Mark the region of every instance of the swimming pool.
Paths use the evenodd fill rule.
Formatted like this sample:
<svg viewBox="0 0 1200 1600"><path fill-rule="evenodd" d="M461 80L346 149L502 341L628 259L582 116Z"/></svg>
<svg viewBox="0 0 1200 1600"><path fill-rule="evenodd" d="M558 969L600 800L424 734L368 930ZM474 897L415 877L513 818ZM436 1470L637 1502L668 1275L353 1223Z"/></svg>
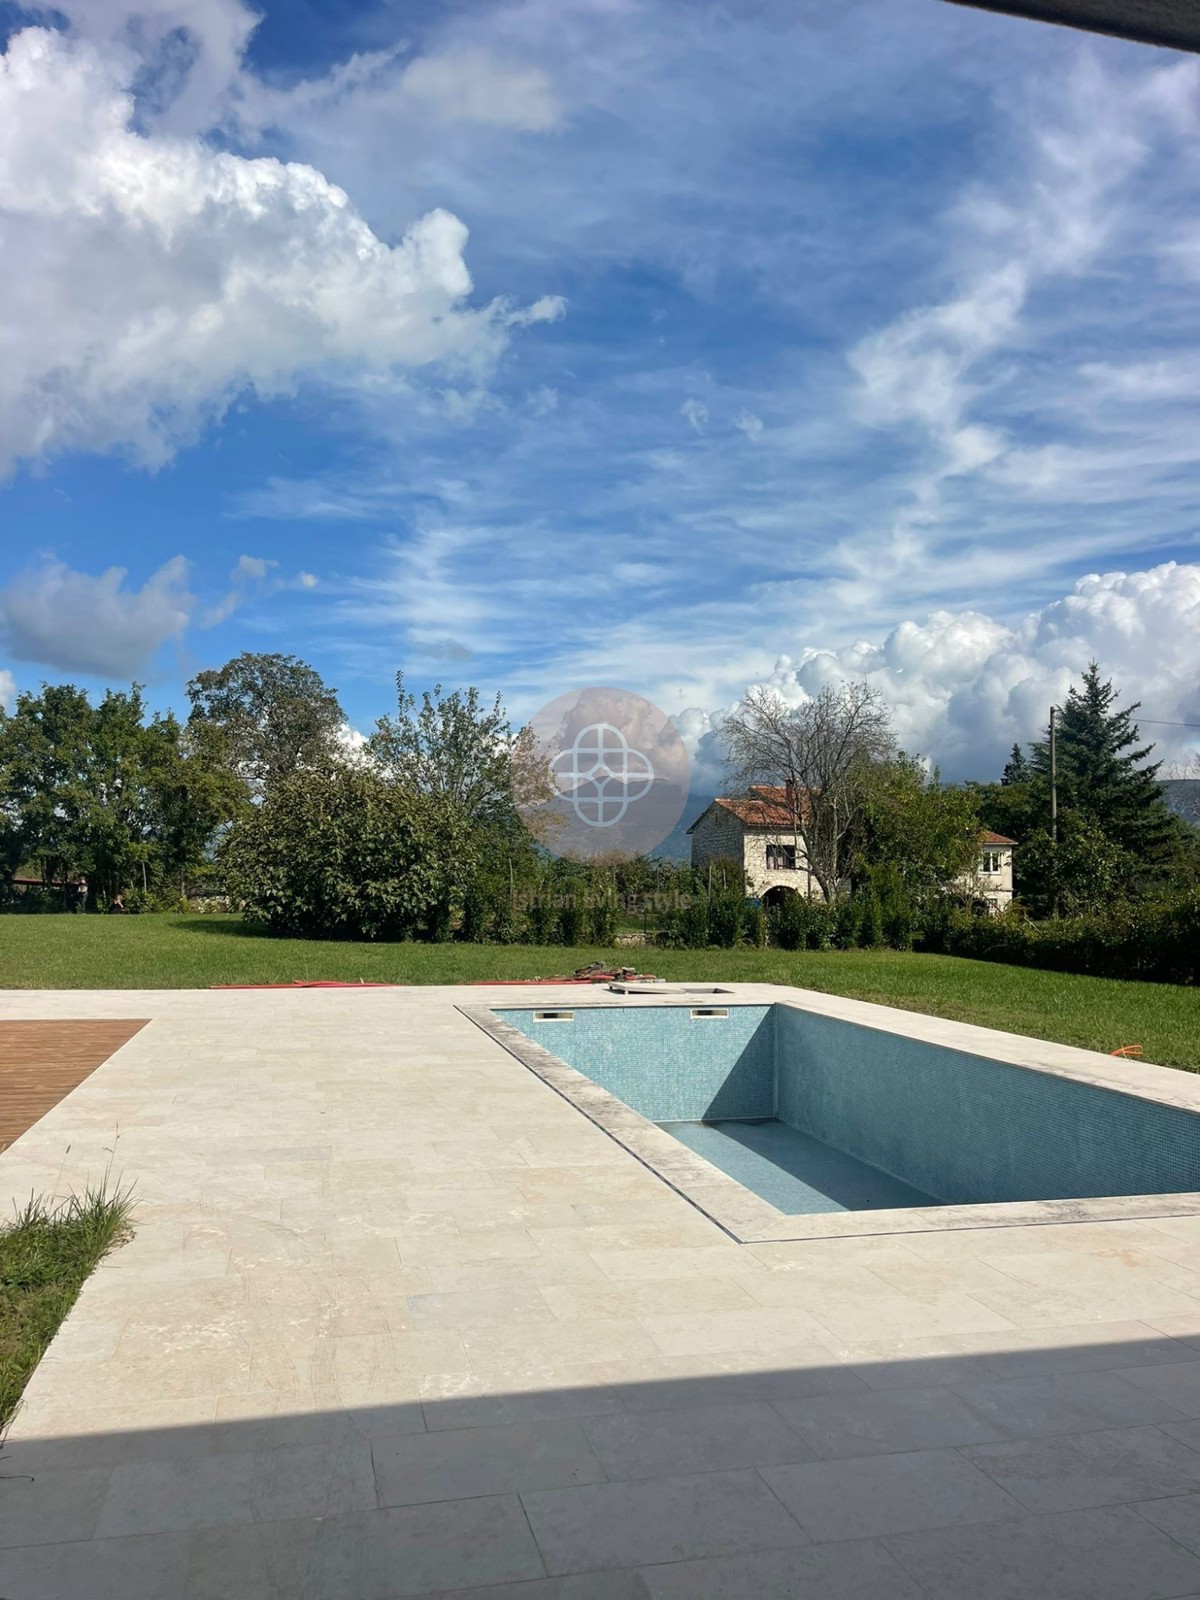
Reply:
<svg viewBox="0 0 1200 1600"><path fill-rule="evenodd" d="M1032 1067L917 1036L954 1026L913 1018L920 1028L880 1027L874 1006L869 1025L793 1003L637 1003L495 1008L496 1034L511 1049L516 1036L530 1042L536 1055L571 1068L595 1089L554 1084L601 1123L599 1090L636 1115L611 1132L684 1191L707 1187L725 1205L731 1190L713 1187L720 1175L763 1204L740 1209L760 1233L767 1218L899 1212L1087 1201L1097 1197L1192 1196L1200 1189L1200 1114L1151 1094L1081 1080L1068 1058L1099 1059L1066 1047L1040 1046L1052 1065ZM691 1152L692 1162L671 1156L662 1137ZM999 1041L1013 1037L959 1027L957 1032ZM633 1125L642 1119L655 1125L658 1143ZM1167 1069L1141 1068L1148 1080Z"/></svg>

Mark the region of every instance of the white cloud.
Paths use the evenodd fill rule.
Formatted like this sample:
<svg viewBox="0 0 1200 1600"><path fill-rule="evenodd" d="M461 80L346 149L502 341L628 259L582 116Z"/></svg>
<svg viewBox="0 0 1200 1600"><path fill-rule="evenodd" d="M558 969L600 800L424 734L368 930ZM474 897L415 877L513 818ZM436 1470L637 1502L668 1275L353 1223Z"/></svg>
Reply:
<svg viewBox="0 0 1200 1600"><path fill-rule="evenodd" d="M864 679L876 686L893 711L898 736L907 749L932 757L950 777L995 777L1011 744L1029 740L1044 729L1050 704L1060 702L1092 658L1114 682L1124 702L1142 700L1146 735L1168 759L1200 744L1200 732L1149 725L1149 719L1200 724L1200 682L1196 670L1196 642L1200 635L1200 565L1169 562L1145 571L1093 574L1079 579L1070 592L1010 626L979 611L938 612L921 622L904 620L879 641L861 641L835 650L808 650L798 659L781 658L766 682L794 704L833 680Z"/></svg>
<svg viewBox="0 0 1200 1600"><path fill-rule="evenodd" d="M261 580L267 577L267 573L278 566L278 561L268 559L248 556L243 554L239 557L231 574L234 581L245 579Z"/></svg>
<svg viewBox="0 0 1200 1600"><path fill-rule="evenodd" d="M527 308L514 308L503 312L503 322L505 327L524 327L543 322L552 322L560 320L566 313L566 300L560 295L546 295L540 297Z"/></svg>
<svg viewBox="0 0 1200 1600"><path fill-rule="evenodd" d="M445 210L432 210L391 247L374 234L341 191L310 166L239 157L190 137L137 131L132 122L136 55L41 29L17 33L0 63L0 284L0 467L70 449L126 449L143 463L160 463L244 391L277 396L309 376L353 381L437 362L461 369L478 381L505 343L508 329L562 315L562 302L547 296L523 312L504 301L480 310L466 305L472 282L463 257L468 230ZM160 20L176 13L163 3Z"/></svg>
<svg viewBox="0 0 1200 1600"><path fill-rule="evenodd" d="M188 563L179 555L161 566L138 590L126 587L127 570L115 566L98 575L83 574L52 558L21 575L0 592L0 641L9 657L69 672L80 672L112 679L129 678L146 668L162 645L183 636L196 602L188 587Z"/></svg>
<svg viewBox="0 0 1200 1600"><path fill-rule="evenodd" d="M704 403L694 398L687 398L680 408L680 413L697 433L702 432L708 420L708 409Z"/></svg>
<svg viewBox="0 0 1200 1600"><path fill-rule="evenodd" d="M733 418L733 427L745 435L747 439L754 441L760 438L765 428L762 419L744 407Z"/></svg>
<svg viewBox="0 0 1200 1600"><path fill-rule="evenodd" d="M273 559L248 556L243 554L238 559L229 575L229 588L221 600L206 609L201 616L199 625L209 628L227 620L252 595L274 594L288 590L310 591L318 586L318 580L314 574L301 570L289 579L278 572L279 562Z"/></svg>
<svg viewBox="0 0 1200 1600"><path fill-rule="evenodd" d="M261 584L278 565L277 561L242 554L238 559L229 575L230 586L223 598L203 612L200 620L203 627L212 627L228 619L243 602L251 588Z"/></svg>
<svg viewBox="0 0 1200 1600"><path fill-rule="evenodd" d="M12 673L4 669L0 669L0 709L8 710L12 706L16 693L16 682Z"/></svg>
<svg viewBox="0 0 1200 1600"><path fill-rule="evenodd" d="M462 48L435 56L417 58L408 65L400 77L399 90L446 121L470 121L540 131L551 129L561 122L562 111L547 74L538 67L502 59L480 48Z"/></svg>
<svg viewBox="0 0 1200 1600"><path fill-rule="evenodd" d="M846 541L840 550L858 585L858 598L935 559L940 534L956 517L947 493L954 481L974 478L1047 501L1082 492L1083 481L1115 447L1111 431L1097 454L1060 443L1031 447L1026 440L1037 409L1059 401L1055 431L1088 427L1092 399L1080 406L1081 392L1097 387L1132 398L1179 381L1177 364L1141 364L1122 379L1094 363L1060 369L1058 395L1030 362L1058 333L1037 299L1085 280L1098 266L1112 272L1114 256L1158 243L1170 248L1169 233L1139 238L1137 182L1163 141L1187 132L1196 114L1184 109L1200 87L1200 64L1186 61L1126 78L1104 70L1090 52L1081 52L1051 102L1037 80L1028 88L1016 148L1004 177L968 189L950 215L943 264L956 289L943 300L911 309L853 346L847 358L860 383L857 408L866 423L899 431L915 465L888 525ZM1079 310L1058 308L1057 318L1080 340ZM1016 408L1025 437L1016 432L1006 407L1019 381ZM1106 307L1109 343L1121 335Z"/></svg>
<svg viewBox="0 0 1200 1600"><path fill-rule="evenodd" d="M195 133L213 126L240 74L244 51L261 18L240 0L58 0L52 9L69 20L77 36L92 44L137 55L143 112L155 125L174 132Z"/></svg>

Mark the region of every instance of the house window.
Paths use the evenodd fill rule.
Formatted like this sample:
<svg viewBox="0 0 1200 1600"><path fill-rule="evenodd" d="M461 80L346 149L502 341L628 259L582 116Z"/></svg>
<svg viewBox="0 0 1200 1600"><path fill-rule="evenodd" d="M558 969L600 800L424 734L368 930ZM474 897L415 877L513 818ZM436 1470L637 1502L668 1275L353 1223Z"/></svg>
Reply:
<svg viewBox="0 0 1200 1600"><path fill-rule="evenodd" d="M783 870L792 871L796 870L797 863L796 859L797 853L795 845L768 843L766 847L766 866L768 870Z"/></svg>
<svg viewBox="0 0 1200 1600"><path fill-rule="evenodd" d="M984 874L999 874L1002 869L1002 861L1001 852L994 850L984 850L981 857L981 869Z"/></svg>

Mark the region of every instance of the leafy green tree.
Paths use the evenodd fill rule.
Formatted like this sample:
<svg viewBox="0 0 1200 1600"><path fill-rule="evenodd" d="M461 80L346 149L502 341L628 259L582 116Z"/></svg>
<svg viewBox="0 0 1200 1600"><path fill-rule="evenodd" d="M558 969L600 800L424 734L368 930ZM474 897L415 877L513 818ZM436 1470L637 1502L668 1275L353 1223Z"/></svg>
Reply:
<svg viewBox="0 0 1200 1600"><path fill-rule="evenodd" d="M216 827L231 814L235 802L227 776L199 750L189 750L174 716L148 718L142 691L136 684L127 692L108 691L97 706L75 685L44 685L39 693L20 694L11 714L0 713L0 847L9 874L24 864L35 866L46 883L64 883L85 872L97 901L134 886L149 891L176 885L202 861Z"/></svg>
<svg viewBox="0 0 1200 1600"><path fill-rule="evenodd" d="M225 764L257 798L276 782L300 769L321 766L337 756L339 736L346 720L335 691L327 686L314 668L290 654L245 652L218 669L201 671L186 685L191 707L188 723L189 733L198 740L206 736L220 752Z"/></svg>
<svg viewBox="0 0 1200 1600"><path fill-rule="evenodd" d="M260 804L233 829L221 847L220 861L229 893L243 905L246 915L276 933L313 938L388 939L444 937L475 871L477 840L464 813L444 796L415 794L369 766L341 764L298 771L274 781Z"/></svg>
<svg viewBox="0 0 1200 1600"><path fill-rule="evenodd" d="M967 788L943 785L937 769L927 774L920 760L900 752L891 761L876 763L864 788L863 825L855 876L861 881L890 873L896 880L884 898L895 899L898 886L917 904L926 901L977 867L981 827L978 796ZM876 887L884 895L882 881Z"/></svg>
<svg viewBox="0 0 1200 1600"><path fill-rule="evenodd" d="M396 782L415 793L440 797L452 803L476 826L514 836L525 831L516 810L531 776L531 741L527 730L513 731L499 695L488 704L475 686L446 692L440 684L418 698L406 688L402 671L396 676L397 708L395 715L380 718L368 743L370 754Z"/></svg>
<svg viewBox="0 0 1200 1600"><path fill-rule="evenodd" d="M474 938L479 927L493 930L509 916L518 890L535 895L540 875L539 851L517 808L528 800L545 798L550 791L549 773L539 764L529 729L513 730L499 695L489 703L475 686L446 692L440 684L418 697L407 689L403 673L396 674L397 712L379 720L367 746L370 759L399 787L453 807L473 831L480 881L471 891L472 912L463 931Z"/></svg>
<svg viewBox="0 0 1200 1600"><path fill-rule="evenodd" d="M1020 900L1034 916L1077 915L1106 909L1124 893L1130 868L1129 856L1090 819L1073 810L1060 815L1057 844L1046 828L1037 829L1028 834L1015 856L1015 880Z"/></svg>

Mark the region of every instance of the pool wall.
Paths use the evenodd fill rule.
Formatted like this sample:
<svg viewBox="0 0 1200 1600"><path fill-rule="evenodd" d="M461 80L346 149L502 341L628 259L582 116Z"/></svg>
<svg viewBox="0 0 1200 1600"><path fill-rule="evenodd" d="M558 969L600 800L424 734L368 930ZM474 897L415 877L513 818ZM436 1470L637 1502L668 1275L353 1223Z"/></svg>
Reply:
<svg viewBox="0 0 1200 1600"><path fill-rule="evenodd" d="M654 1123L770 1118L776 1115L776 1061L774 1007L768 1004L719 1007L727 1016L692 1018L691 1008L614 1006L572 1008L572 1021L539 1021L535 1010L498 1010L495 1014Z"/></svg>
<svg viewBox="0 0 1200 1600"><path fill-rule="evenodd" d="M777 1117L950 1204L1183 1192L1200 1189L1200 1119L1193 1112L783 1005L774 1007L778 1079Z"/></svg>
<svg viewBox="0 0 1200 1600"><path fill-rule="evenodd" d="M1200 1190L1200 1117L1186 1109L785 1004L728 1006L728 1016L694 1016L688 1006L580 1006L569 1021L538 1021L534 1010L502 1009L494 1014L653 1123L777 1118L949 1205L1178 1193Z"/></svg>

